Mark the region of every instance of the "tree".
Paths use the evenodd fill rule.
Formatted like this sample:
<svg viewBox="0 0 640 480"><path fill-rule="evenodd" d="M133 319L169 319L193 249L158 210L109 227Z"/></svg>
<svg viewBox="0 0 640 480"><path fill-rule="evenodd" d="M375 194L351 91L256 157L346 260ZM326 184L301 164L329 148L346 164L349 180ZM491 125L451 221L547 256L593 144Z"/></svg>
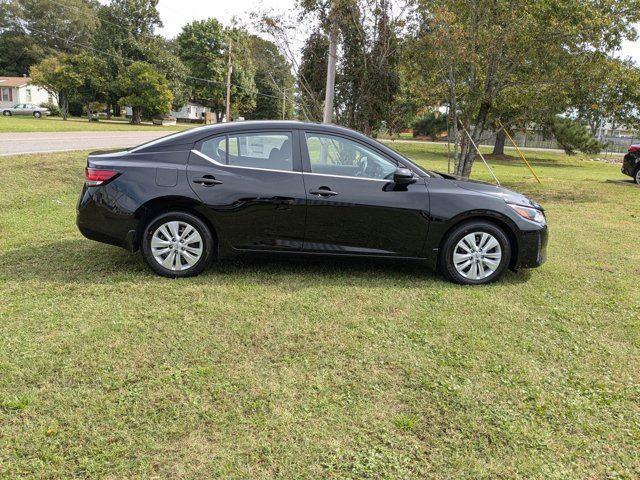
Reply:
<svg viewBox="0 0 640 480"><path fill-rule="evenodd" d="M15 75L26 74L31 66L52 54L81 52L83 45L90 44L92 36L99 26L94 3L88 0L66 0L62 2L50 0L14 0L0 4L0 75Z"/></svg>
<svg viewBox="0 0 640 480"><path fill-rule="evenodd" d="M638 107L640 100L640 70L629 60L623 60L611 57L600 52L587 52L582 56L583 60L576 69L571 97L572 103L578 118L586 122L590 129L592 135L601 138L604 125L609 121L613 126L622 124L631 125L637 125L640 121L640 114Z"/></svg>
<svg viewBox="0 0 640 480"><path fill-rule="evenodd" d="M33 83L43 88L58 99L61 115L64 120L68 118L69 101L83 82L83 80L80 72L76 71L69 54L59 54L47 57L37 64L31 67L30 74Z"/></svg>
<svg viewBox="0 0 640 480"><path fill-rule="evenodd" d="M291 72L291 66L280 52L275 44L256 36L250 36L250 45L255 72L254 81L257 89L256 106L247 116L248 119L268 119L291 118L293 114L294 102L293 90L294 78Z"/></svg>
<svg viewBox="0 0 640 480"><path fill-rule="evenodd" d="M180 93L176 88L183 79L184 68L175 56L165 40L155 34L155 28L162 26L159 13L157 9L158 0L110 0L109 4L101 5L98 9L97 14L102 27L94 34L94 44L108 64L108 89L107 102L116 115L120 114L119 100L123 95L119 79L131 63L137 61L144 61L154 65L164 72L172 85L177 97L181 97Z"/></svg>
<svg viewBox="0 0 640 480"><path fill-rule="evenodd" d="M572 155L578 150L588 154L594 154L598 153L602 150L603 145L592 137L589 133L587 128L582 122L563 117L554 117L547 127L548 131L552 134L558 143L565 151L568 155Z"/></svg>
<svg viewBox="0 0 640 480"><path fill-rule="evenodd" d="M298 101L298 105L303 115L307 120L316 121L322 120L323 110L323 102L325 95L326 82L327 60L329 48L328 38L320 32L314 32L308 38L303 46L300 65L297 74L297 85L299 93Z"/></svg>
<svg viewBox="0 0 640 480"><path fill-rule="evenodd" d="M232 103L236 115L250 112L255 105L256 89L254 79L255 71L251 57L247 33L239 29L225 29L215 18L193 22L184 26L177 38L178 54L186 66L191 77L188 81L192 98L212 108L219 122L226 103L225 90L229 44L233 44Z"/></svg>
<svg viewBox="0 0 640 480"><path fill-rule="evenodd" d="M153 66L145 62L136 62L129 66L120 78L123 95L119 102L122 105L130 106L132 110L132 116L131 123L140 124L142 115L152 116L156 114L165 113L170 109L173 96L168 84L167 80L162 74L155 70Z"/></svg>
<svg viewBox="0 0 640 480"><path fill-rule="evenodd" d="M634 36L633 23L638 20L640 13L634 0L604 0L597 2L577 2L570 0L476 0L467 3L454 0L419 0L411 50L414 54L411 63L416 74L424 80L422 90L430 93L432 105L447 104L451 112L452 125L462 127L476 144L490 125L497 106L509 90L533 93L542 88L556 89L564 94L570 87L566 73L575 66L575 59L578 53L590 51L606 52L618 48L622 40ZM455 173L464 177L469 177L476 153L465 133L458 136L454 130L456 168Z"/></svg>

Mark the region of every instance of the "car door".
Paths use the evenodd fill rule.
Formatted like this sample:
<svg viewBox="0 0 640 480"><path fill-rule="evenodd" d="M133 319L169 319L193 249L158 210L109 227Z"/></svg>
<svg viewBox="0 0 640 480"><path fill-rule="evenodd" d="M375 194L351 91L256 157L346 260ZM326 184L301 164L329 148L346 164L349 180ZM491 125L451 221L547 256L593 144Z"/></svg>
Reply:
<svg viewBox="0 0 640 480"><path fill-rule="evenodd" d="M25 105L23 104L19 104L15 106L12 112L12 114L17 115L24 115L25 113Z"/></svg>
<svg viewBox="0 0 640 480"><path fill-rule="evenodd" d="M23 114L26 115L32 115L35 110L35 106L31 104L24 104L23 107Z"/></svg>
<svg viewBox="0 0 640 480"><path fill-rule="evenodd" d="M302 175L297 132L288 130L245 131L212 137L197 143L191 153L187 170L188 180L193 190L206 206L207 211L219 234L221 242L234 249L247 250L301 250L303 241L306 207L305 191Z"/></svg>
<svg viewBox="0 0 640 480"><path fill-rule="evenodd" d="M303 250L312 252L416 257L421 256L429 226L429 200L424 178L417 177L415 183L403 186L393 183L393 174L398 166L405 167L375 148L348 136L312 131L301 132L301 142L303 149L303 166L308 208Z"/></svg>

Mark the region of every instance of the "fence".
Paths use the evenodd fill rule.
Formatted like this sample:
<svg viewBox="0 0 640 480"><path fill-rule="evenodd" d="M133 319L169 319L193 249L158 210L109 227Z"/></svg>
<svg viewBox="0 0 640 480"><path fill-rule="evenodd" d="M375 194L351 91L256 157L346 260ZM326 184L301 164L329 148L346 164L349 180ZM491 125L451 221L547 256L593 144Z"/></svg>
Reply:
<svg viewBox="0 0 640 480"><path fill-rule="evenodd" d="M554 138L546 138L541 132L535 131L515 131L512 136L519 147L524 147L546 149L562 149ZM640 144L640 138L636 137L624 137L604 136L601 142L605 144L603 152L606 155L610 153L626 153L631 145L636 144ZM481 138L479 144L486 145L494 145L496 137L495 132L486 132ZM510 146L508 139L505 144L506 148Z"/></svg>

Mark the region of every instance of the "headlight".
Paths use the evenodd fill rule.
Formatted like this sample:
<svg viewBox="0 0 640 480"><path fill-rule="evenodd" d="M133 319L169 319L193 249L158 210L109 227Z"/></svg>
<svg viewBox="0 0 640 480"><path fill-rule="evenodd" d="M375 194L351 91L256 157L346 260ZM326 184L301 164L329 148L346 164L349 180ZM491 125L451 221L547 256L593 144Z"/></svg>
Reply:
<svg viewBox="0 0 640 480"><path fill-rule="evenodd" d="M537 223L541 225L546 225L546 219L542 211L534 208L508 203L509 207L510 207L523 218L530 221Z"/></svg>

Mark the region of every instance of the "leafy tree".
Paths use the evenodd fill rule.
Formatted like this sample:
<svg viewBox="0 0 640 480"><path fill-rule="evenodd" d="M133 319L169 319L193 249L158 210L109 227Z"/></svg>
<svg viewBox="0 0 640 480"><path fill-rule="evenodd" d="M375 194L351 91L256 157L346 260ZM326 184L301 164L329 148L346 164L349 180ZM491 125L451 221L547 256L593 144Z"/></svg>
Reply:
<svg viewBox="0 0 640 480"><path fill-rule="evenodd" d="M607 52L618 48L622 40L634 36L633 25L640 17L640 11L635 0L608 0L580 2L569 0L478 0L471 2L460 2L456 0L419 0L413 33L412 58L409 64L423 81L421 91L430 96L430 105L438 105L444 101L449 107L452 114L452 125L464 127L476 144L490 124L497 105L506 98L507 91L523 91L532 96L542 88L561 92L563 98L571 87L566 75L574 66L579 53L591 51ZM456 174L469 177L476 153L465 135L457 135L455 144Z"/></svg>
<svg viewBox="0 0 640 480"><path fill-rule="evenodd" d="M418 117L412 122L413 136L420 136L435 137L439 134L447 131L447 126L448 124L447 117L448 116L434 113L430 113Z"/></svg>
<svg viewBox="0 0 640 480"><path fill-rule="evenodd" d="M83 50L82 46L90 43L94 32L98 29L99 23L95 13L95 3L89 0L65 0L64 2L48 0L14 0L0 4L0 75L18 75L27 73L30 66L50 55L60 53L74 53Z"/></svg>
<svg viewBox="0 0 640 480"><path fill-rule="evenodd" d="M640 69L631 61L611 57L599 52L588 52L582 55L583 60L576 69L571 95L572 105L575 109L578 117L587 123L593 136L597 136L606 122L614 124L638 125L640 121L640 114L638 107L640 100Z"/></svg>
<svg viewBox="0 0 640 480"><path fill-rule="evenodd" d="M162 26L159 13L157 9L158 0L110 0L110 2L99 7L97 14L101 24L101 28L95 32L94 41L97 50L103 52L103 57L108 65L108 87L107 102L116 115L120 115L120 107L119 100L123 95L120 83L119 77L125 73L131 63L135 61L144 61L155 65L164 72L171 83L175 86L174 77L179 78L182 67L178 60L173 58L165 40L155 34L156 28Z"/></svg>
<svg viewBox="0 0 640 480"><path fill-rule="evenodd" d="M318 121L322 120L323 108L323 103L325 95L326 81L327 59L329 48L328 38L320 32L314 32L308 37L302 50L302 57L297 74L297 86L299 93L298 102L298 106L302 114L307 120Z"/></svg>
<svg viewBox="0 0 640 480"><path fill-rule="evenodd" d="M256 107L247 115L247 119L278 119L283 117L292 118L294 105L293 88L294 78L291 72L291 66L280 52L275 44L256 36L250 36L250 44L253 62L256 69L254 79L257 90Z"/></svg>
<svg viewBox="0 0 640 480"><path fill-rule="evenodd" d="M156 114L165 113L170 109L173 96L165 76L155 70L153 66L145 62L135 62L130 66L120 78L122 86L123 97L120 100L120 104L132 107L132 116L131 123L140 124L142 115L151 116Z"/></svg>
<svg viewBox="0 0 640 480"><path fill-rule="evenodd" d="M555 117L547 127L558 143L565 151L568 155L572 155L578 150L588 154L595 154L600 152L604 146L590 135L586 126L581 122L563 117Z"/></svg>
<svg viewBox="0 0 640 480"><path fill-rule="evenodd" d="M225 29L215 18L193 22L185 26L177 38L178 54L186 66L191 77L188 82L193 98L210 107L215 111L219 122L226 103L226 81L229 46L231 45L233 57L232 90L231 99L235 114L244 114L250 112L255 105L256 89L254 79L255 71L251 57L247 33L239 29Z"/></svg>
<svg viewBox="0 0 640 480"><path fill-rule="evenodd" d="M76 71L68 53L49 56L30 68L30 75L34 84L43 88L53 95L57 97L59 104L62 117L65 121L68 116L70 98L74 95L77 90L82 84L83 80L80 72Z"/></svg>

